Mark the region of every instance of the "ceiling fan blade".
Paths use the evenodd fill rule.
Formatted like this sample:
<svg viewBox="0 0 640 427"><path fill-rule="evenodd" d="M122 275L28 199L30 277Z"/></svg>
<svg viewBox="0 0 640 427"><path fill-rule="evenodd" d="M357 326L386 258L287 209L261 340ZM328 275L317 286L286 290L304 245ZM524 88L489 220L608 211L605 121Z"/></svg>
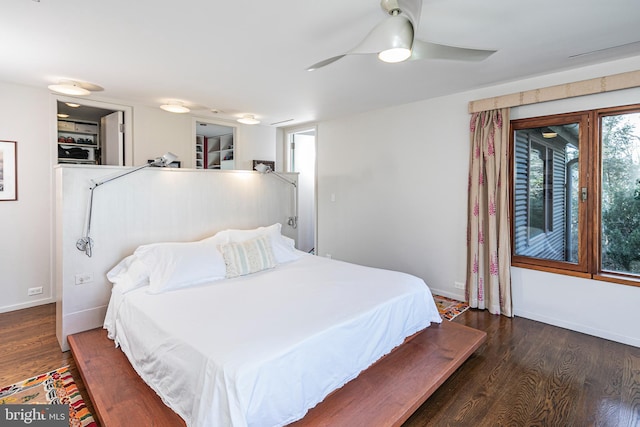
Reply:
<svg viewBox="0 0 640 427"><path fill-rule="evenodd" d="M485 59L496 52L496 50L488 50L464 48L457 47L427 42L421 40L415 39L413 45L410 60L425 59L441 59L448 60L471 61L479 62Z"/></svg>
<svg viewBox="0 0 640 427"><path fill-rule="evenodd" d="M406 16L402 15L388 17L373 28L365 38L355 47L346 53L326 59L310 66L307 70L312 71L330 64L338 60L347 55L356 54L377 54L386 49L400 47L411 48L414 33L412 24Z"/></svg>
<svg viewBox="0 0 640 427"><path fill-rule="evenodd" d="M394 47L406 47L410 49L414 34L413 26L407 17L403 15L391 16L382 21L371 30L361 43L348 52L348 54L376 54L386 49Z"/></svg>
<svg viewBox="0 0 640 427"><path fill-rule="evenodd" d="M347 54L341 54L343 55L338 55L324 60L307 67L306 71L313 71L328 65L344 57Z"/></svg>

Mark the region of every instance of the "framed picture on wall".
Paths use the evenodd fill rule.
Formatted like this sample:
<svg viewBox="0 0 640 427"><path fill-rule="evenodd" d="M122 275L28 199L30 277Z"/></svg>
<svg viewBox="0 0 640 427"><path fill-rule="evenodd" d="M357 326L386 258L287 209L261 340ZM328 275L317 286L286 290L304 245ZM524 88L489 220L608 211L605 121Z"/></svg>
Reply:
<svg viewBox="0 0 640 427"><path fill-rule="evenodd" d="M17 200L17 141L4 141L0 140L0 201L13 201Z"/></svg>

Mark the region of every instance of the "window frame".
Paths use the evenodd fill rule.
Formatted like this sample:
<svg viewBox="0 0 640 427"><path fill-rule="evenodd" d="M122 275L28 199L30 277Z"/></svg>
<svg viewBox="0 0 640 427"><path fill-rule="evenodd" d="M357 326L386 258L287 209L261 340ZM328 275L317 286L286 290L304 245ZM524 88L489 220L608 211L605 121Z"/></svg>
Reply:
<svg viewBox="0 0 640 427"><path fill-rule="evenodd" d="M601 266L602 232L601 192L602 188L601 176L602 168L602 139L601 119L606 116L621 115L640 111L640 104L628 105L518 119L510 121L509 153L510 205L512 255L511 266L531 269L640 287L640 275L627 274L620 272L603 271ZM588 198L583 201L579 196L578 219L578 263L537 258L515 254L515 196L515 131L541 127L563 125L577 122L579 126L578 139L578 172L579 178L578 189L586 188Z"/></svg>
<svg viewBox="0 0 640 427"><path fill-rule="evenodd" d="M578 112L511 120L510 125L509 157L511 190L510 201L510 218L515 218L515 200L513 187L515 176L515 131L550 126L559 126L574 123L579 123L578 144L579 156L581 160L588 149L583 133L588 132L589 124L589 116L584 112ZM588 258L587 243L579 230L578 237L578 263L538 258L516 254L514 224L511 224L512 266L536 269L555 272L564 271L571 275L586 276L588 269ZM581 228L586 223L587 205L580 203L578 209L578 221ZM582 178L586 168L585 161L579 161L579 174ZM580 187L584 186L580 183Z"/></svg>

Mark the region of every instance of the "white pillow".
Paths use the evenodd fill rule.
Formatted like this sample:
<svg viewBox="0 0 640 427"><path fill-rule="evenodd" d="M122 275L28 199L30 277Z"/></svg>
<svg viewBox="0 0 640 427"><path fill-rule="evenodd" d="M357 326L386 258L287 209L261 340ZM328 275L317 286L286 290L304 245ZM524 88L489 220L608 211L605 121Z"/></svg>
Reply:
<svg viewBox="0 0 640 427"><path fill-rule="evenodd" d="M253 273L272 268L277 265L272 251L270 239L268 236L264 235L253 239L245 240L241 242L232 242L218 246L221 252L226 266L226 277L230 278Z"/></svg>
<svg viewBox="0 0 640 427"><path fill-rule="evenodd" d="M113 267L107 274L108 280L114 284L120 286L122 294L132 290L149 284L149 273L145 265L134 255L131 255L126 257Z"/></svg>
<svg viewBox="0 0 640 427"><path fill-rule="evenodd" d="M149 273L149 292L156 294L224 278L226 274L225 262L217 248L218 245L227 241L225 236L216 236L194 242L181 242L159 243L144 245L137 248L134 254L144 265Z"/></svg>
<svg viewBox="0 0 640 427"><path fill-rule="evenodd" d="M273 254L277 263L279 264L299 259L301 255L294 247L295 241L281 234L281 224L277 223L270 226L244 230L230 229L218 233L222 238L226 237L229 242L241 242L263 236L267 236L270 238Z"/></svg>

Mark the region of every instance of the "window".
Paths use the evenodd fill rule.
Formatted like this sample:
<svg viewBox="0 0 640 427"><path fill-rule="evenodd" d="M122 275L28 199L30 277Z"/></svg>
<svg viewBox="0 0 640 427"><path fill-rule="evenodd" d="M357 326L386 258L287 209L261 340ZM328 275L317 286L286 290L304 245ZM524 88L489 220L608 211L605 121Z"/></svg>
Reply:
<svg viewBox="0 0 640 427"><path fill-rule="evenodd" d="M631 106L516 120L511 122L511 157L513 190L511 200L512 236L512 265L558 272L610 281L640 285L640 105Z"/></svg>

